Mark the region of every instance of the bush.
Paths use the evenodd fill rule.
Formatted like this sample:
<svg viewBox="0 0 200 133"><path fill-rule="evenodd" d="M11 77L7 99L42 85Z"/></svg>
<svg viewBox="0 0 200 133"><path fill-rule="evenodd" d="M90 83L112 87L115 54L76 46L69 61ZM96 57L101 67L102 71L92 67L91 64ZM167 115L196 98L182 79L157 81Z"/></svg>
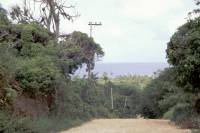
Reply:
<svg viewBox="0 0 200 133"><path fill-rule="evenodd" d="M68 128L79 125L80 124L84 121L83 120L77 119L71 119L65 118L67 119L61 119L57 117L42 116L38 118L22 117L12 117L8 114L1 112L0 113L0 132L7 133L47 133L59 131Z"/></svg>
<svg viewBox="0 0 200 133"><path fill-rule="evenodd" d="M174 116L172 116L172 112L174 112L176 105L180 103L189 103L187 104L191 105L191 109L194 109L194 105L193 104L195 100L195 96L191 93L187 93L183 91L180 87L177 87L175 79L176 71L174 68L169 68L159 73L159 74L149 85L148 84L144 90L143 89L142 95L141 106L142 110L141 112L144 117L149 118L163 118L161 117L168 118L172 118L176 119L176 115ZM177 116L179 116L178 113Z"/></svg>
<svg viewBox="0 0 200 133"><path fill-rule="evenodd" d="M196 129L197 130L192 130L192 133L200 133L200 130Z"/></svg>
<svg viewBox="0 0 200 133"><path fill-rule="evenodd" d="M172 120L173 119L173 115L175 108L175 107L171 108L170 107L169 112L168 110L165 114L164 112L163 119Z"/></svg>
<svg viewBox="0 0 200 133"><path fill-rule="evenodd" d="M21 67L18 68L16 72L16 80L20 83L20 87L26 92L33 94L46 93L52 92L54 90L53 86L55 81L56 76L59 76L59 72L58 69L52 61L52 60L48 58L38 57L37 58L31 59L26 59L22 61L21 62Z"/></svg>
<svg viewBox="0 0 200 133"><path fill-rule="evenodd" d="M10 116L10 114L0 111L0 132L7 133L33 133L31 129L27 126L27 124L29 121L29 119L27 118L23 118Z"/></svg>
<svg viewBox="0 0 200 133"><path fill-rule="evenodd" d="M194 107L191 106L191 104L183 103L182 104L180 103L178 104L174 107L173 116L171 120L175 122L178 126L179 125L184 128L199 128L199 124L200 120L199 122L200 119L198 118L198 114L195 112Z"/></svg>

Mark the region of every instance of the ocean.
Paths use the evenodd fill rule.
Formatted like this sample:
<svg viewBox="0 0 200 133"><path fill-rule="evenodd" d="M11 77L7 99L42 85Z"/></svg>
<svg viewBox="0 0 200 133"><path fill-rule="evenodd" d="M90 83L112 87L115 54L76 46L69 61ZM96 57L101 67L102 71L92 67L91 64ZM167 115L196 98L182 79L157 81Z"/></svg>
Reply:
<svg viewBox="0 0 200 133"><path fill-rule="evenodd" d="M146 75L151 76L156 72L162 70L163 70L168 67L169 67L169 64L165 63L97 63L94 68L93 73L100 75L103 75L101 74L106 73L112 77L128 75ZM88 74L85 71L85 65L83 68L76 71L75 75L77 75L82 76Z"/></svg>

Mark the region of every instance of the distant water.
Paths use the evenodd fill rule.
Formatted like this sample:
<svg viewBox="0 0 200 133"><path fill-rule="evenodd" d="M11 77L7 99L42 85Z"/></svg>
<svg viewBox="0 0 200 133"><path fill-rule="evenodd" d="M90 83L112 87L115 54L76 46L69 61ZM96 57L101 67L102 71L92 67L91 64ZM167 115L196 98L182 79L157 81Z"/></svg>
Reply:
<svg viewBox="0 0 200 133"><path fill-rule="evenodd" d="M170 66L166 63L97 63L95 66L95 70L94 68L93 73L98 73L100 75L104 73L106 73L113 77L125 75L148 75L150 76L154 74L154 72L156 72L160 70L164 70L166 68ZM88 73L85 72L85 67L83 67L83 68L77 71L76 74L82 76Z"/></svg>

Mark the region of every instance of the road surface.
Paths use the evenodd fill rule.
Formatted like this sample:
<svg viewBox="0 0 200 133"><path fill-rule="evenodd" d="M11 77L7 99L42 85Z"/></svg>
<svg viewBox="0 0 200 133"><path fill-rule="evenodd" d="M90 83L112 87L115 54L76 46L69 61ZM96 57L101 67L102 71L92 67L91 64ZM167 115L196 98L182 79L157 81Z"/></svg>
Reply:
<svg viewBox="0 0 200 133"><path fill-rule="evenodd" d="M94 120L86 123L79 127L77 127L70 129L69 130L60 132L61 133L191 133L191 131L190 130L186 130L180 129L172 124L167 120L154 120L136 119L97 119L99 120Z"/></svg>

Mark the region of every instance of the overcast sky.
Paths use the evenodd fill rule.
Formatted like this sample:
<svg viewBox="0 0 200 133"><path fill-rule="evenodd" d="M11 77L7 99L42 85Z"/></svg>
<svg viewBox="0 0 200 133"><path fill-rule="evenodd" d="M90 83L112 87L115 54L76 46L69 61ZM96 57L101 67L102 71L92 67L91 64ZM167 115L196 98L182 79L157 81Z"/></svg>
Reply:
<svg viewBox="0 0 200 133"><path fill-rule="evenodd" d="M100 27L96 27L94 30L93 36L97 43L101 44L105 52L105 57L101 60L104 62L166 62L166 57L165 50L170 37L176 30L178 26L182 24L186 21L187 13L195 8L193 0L76 0L72 0L76 5L76 10L82 15L73 22L62 21L61 28L62 33L69 33L75 30L84 32L89 34L89 30L88 21L101 21L103 25ZM0 0L0 1L4 7L9 7L14 4L23 2L23 0Z"/></svg>

